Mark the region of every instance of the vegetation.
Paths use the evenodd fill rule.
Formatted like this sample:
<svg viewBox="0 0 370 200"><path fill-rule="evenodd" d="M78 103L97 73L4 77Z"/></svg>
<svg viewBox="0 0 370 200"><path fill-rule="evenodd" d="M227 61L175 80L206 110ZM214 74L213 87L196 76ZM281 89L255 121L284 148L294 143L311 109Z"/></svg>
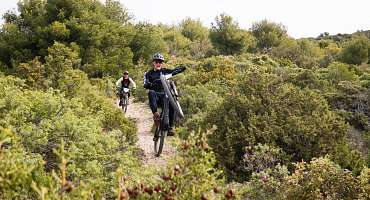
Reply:
<svg viewBox="0 0 370 200"><path fill-rule="evenodd" d="M244 30L227 14L218 15L209 30L198 20L187 18L177 25L152 24L132 21L133 15L117 1L108 0L104 3L93 0L21 0L18 4L19 13L7 12L3 17L5 21L0 30L0 199L205 199L370 199L370 98L369 31L334 35L324 33L315 38L292 39L284 25L264 20L254 23L249 30ZM139 150L135 144L137 140L135 124L114 105L114 82L126 69L137 82L150 67L151 55L156 52L163 52L168 66L186 65L187 73L176 76L185 117L177 131L177 155L162 169L155 170L143 166ZM146 92L140 85L135 94L136 100L146 101Z"/></svg>

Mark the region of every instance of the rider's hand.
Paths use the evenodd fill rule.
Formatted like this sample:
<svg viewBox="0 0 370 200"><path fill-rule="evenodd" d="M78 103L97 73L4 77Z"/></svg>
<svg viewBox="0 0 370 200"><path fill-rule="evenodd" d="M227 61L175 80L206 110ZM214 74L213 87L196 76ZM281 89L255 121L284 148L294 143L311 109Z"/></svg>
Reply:
<svg viewBox="0 0 370 200"><path fill-rule="evenodd" d="M186 70L186 66L182 65L181 65L177 67L180 71L185 71Z"/></svg>

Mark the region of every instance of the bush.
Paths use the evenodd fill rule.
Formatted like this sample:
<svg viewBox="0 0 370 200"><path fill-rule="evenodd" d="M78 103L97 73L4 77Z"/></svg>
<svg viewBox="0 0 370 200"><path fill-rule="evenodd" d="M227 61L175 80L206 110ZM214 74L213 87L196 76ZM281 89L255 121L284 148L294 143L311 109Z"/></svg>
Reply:
<svg viewBox="0 0 370 200"><path fill-rule="evenodd" d="M24 199L35 198L36 196L35 192L32 190L31 185L32 181L35 181L41 184L48 184L51 178L48 178L43 170L43 161L41 156L37 154L31 153L27 153L22 147L19 137L8 129L0 128L0 156L1 160L0 165L0 199Z"/></svg>
<svg viewBox="0 0 370 200"><path fill-rule="evenodd" d="M240 81L238 85L231 93L226 95L225 100L218 106L207 114L203 123L204 127L209 127L215 124L218 127L214 134L210 136L210 143L214 149L218 159L230 177L237 179L243 177L238 169L245 153L245 147L255 145L259 143L268 144L279 147L287 154L292 156L292 161L309 160L314 157L329 154L333 154L335 160L344 166L348 166L350 156L350 152L347 145L346 134L348 127L340 117L330 110L324 98L317 93L307 89L301 89L283 82L282 77L276 74L267 72L262 68L248 71Z"/></svg>
<svg viewBox="0 0 370 200"><path fill-rule="evenodd" d="M82 181L95 188L94 196L101 197L107 195L107 190L112 186L114 178L113 172L120 166L124 166L129 163L135 163L133 156L134 148L129 144L134 144L136 140L136 129L133 123L127 120L119 109L115 108L114 104L92 88L87 80L79 79L81 78L60 80L66 87L73 82L78 85L75 93L71 94L71 99L67 99L61 93L51 90L46 92L25 90L21 90L22 82L18 79L10 77L0 77L0 82L5 83L1 85L0 110L0 126L9 127L19 137L19 141L27 152L37 155L45 161L45 170L49 172L57 169L59 161L53 150L59 146L62 138L65 142L66 158L69 162L66 166L67 180ZM87 85L90 90L85 90ZM84 93L80 91L85 89Z"/></svg>
<svg viewBox="0 0 370 200"><path fill-rule="evenodd" d="M145 199L228 199L236 199L240 198L237 192L238 191L231 186L226 188L221 172L216 167L216 160L214 155L206 142L206 134L197 133L199 134L191 134L188 140L181 142L177 140L178 153L176 156L166 168L154 176L162 178L153 180L146 178L144 181L131 185L129 183L121 182L122 186L119 191L121 196L129 196L130 198Z"/></svg>
<svg viewBox="0 0 370 200"><path fill-rule="evenodd" d="M291 176L287 178L287 185L285 190L287 199L357 199L360 197L362 190L358 180L350 174L351 172L342 169L337 165L331 161L325 158L317 158L308 163L302 162L297 164L294 172Z"/></svg>

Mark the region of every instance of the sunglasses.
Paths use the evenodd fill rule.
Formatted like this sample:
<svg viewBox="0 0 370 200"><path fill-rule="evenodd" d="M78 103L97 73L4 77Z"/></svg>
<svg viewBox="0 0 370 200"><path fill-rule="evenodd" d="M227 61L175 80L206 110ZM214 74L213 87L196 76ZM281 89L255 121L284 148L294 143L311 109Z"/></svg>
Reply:
<svg viewBox="0 0 370 200"><path fill-rule="evenodd" d="M155 63L157 63L161 64L163 62L160 60L154 60Z"/></svg>

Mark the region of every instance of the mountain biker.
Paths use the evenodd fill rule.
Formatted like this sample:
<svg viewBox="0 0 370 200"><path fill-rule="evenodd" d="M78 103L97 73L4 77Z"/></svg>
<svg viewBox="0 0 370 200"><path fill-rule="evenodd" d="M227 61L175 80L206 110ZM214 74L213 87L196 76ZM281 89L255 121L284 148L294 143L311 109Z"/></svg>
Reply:
<svg viewBox="0 0 370 200"><path fill-rule="evenodd" d="M120 99L119 106L122 106L122 102L121 101L123 97L123 88L129 88L131 83L134 90L135 88L136 90L136 84L130 76L129 78L129 73L128 71L124 71L123 76L118 79L116 83L117 89L117 94L119 95ZM128 94L128 97L130 97L130 91Z"/></svg>
<svg viewBox="0 0 370 200"><path fill-rule="evenodd" d="M162 64L165 60L163 56L159 53L155 53L152 58L153 69L150 70L144 73L144 88L149 89L148 93L149 103L153 116L154 124L158 127L160 123L160 115L157 110L158 106L162 107L164 95L164 90L160 81L160 74L162 73L163 75L170 74L174 75L183 72L187 67L177 67L173 69L162 68ZM174 113L175 112L171 104L169 104L169 126L168 135L174 135L173 129Z"/></svg>

